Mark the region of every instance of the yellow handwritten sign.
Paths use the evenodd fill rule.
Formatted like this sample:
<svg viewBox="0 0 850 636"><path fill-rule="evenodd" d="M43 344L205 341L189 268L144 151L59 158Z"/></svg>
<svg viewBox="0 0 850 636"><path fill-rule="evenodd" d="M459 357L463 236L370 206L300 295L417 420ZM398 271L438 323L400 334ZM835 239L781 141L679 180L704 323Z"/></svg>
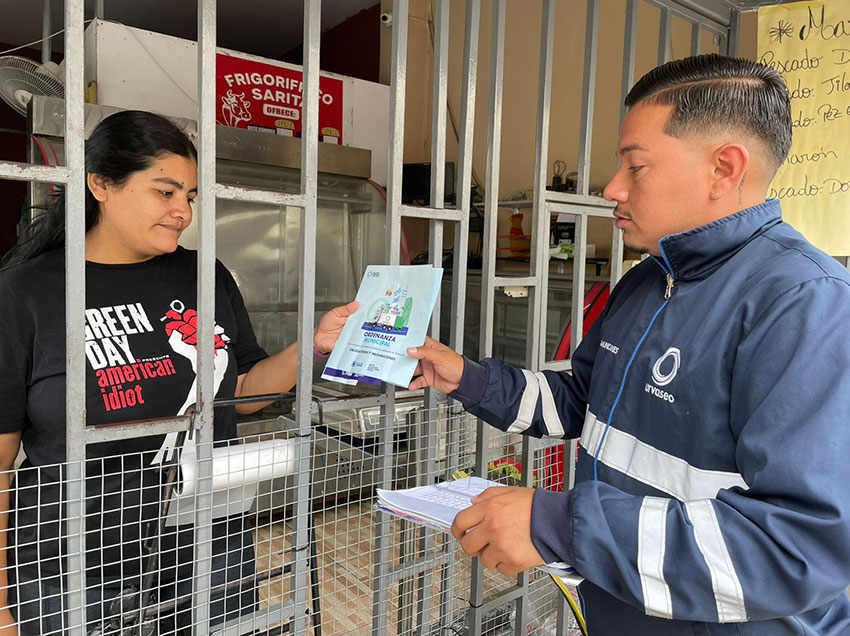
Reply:
<svg viewBox="0 0 850 636"><path fill-rule="evenodd" d="M799 2L760 8L758 19L758 52L760 62L778 71L784 78L790 92L793 124L793 143L788 159L778 172L771 185L769 196L779 198L782 203L784 219L795 227L819 248L835 256L850 256L850 2L842 0L823 0Z"/></svg>

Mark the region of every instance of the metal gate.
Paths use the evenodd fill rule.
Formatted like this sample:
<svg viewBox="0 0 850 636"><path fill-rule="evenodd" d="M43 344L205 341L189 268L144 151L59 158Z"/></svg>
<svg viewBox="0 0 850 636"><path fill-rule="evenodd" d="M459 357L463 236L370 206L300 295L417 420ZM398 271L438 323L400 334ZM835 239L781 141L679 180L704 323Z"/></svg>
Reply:
<svg viewBox="0 0 850 636"><path fill-rule="evenodd" d="M312 386L311 349L315 301L319 62L321 2L304 0L304 90L300 193L284 194L215 183L215 97L216 1L198 1L199 198L205 214L199 215L197 408L190 416L105 427L85 427L84 101L83 56L84 0L65 0L66 160L64 167L0 162L0 178L64 184L67 204L66 289L67 361L66 464L55 468L63 486L66 551L57 601L69 633L163 634L180 633L181 625L162 622L168 612L191 616L185 633L406 634L525 634L532 623L538 633L568 633L570 616L567 604L546 581L527 571L512 579L484 572L477 560L464 558L450 538L377 513L371 506L372 489L434 483L461 469L527 486L570 487L575 459L575 442L531 440L494 432L430 390L422 408L403 409L404 400L388 385L380 396L340 402L317 397ZM575 223L571 307L570 352L579 344L583 331L588 221L594 217L612 220L612 249L608 282L613 287L622 274L623 245L613 224L612 204L590 193L590 166L600 18L600 0L588 0L582 87L581 132L575 193L546 190L555 13L575 0L542 0L533 197L528 275L499 272L496 260L503 89L507 0L492 0L492 24L481 25L481 0L466 0L456 207L444 207L450 0L435 0L430 208L402 204L402 188L409 11L408 0L394 0L386 239L388 264L399 264L402 218L428 219L431 264L441 266L445 223L455 225L449 334L440 334L440 306L436 307L430 333L461 350L466 322L479 320L481 357L493 352L495 295L507 287L527 295L526 368L569 371L569 360L553 360L546 349L550 217L564 214ZM297 394L293 416L244 439L229 451L238 471L262 470L263 462L253 443L277 441L291 463L291 475L249 495L258 502L246 515L254 569L246 573L214 553L214 519L246 495L222 485L213 465L222 452L213 447L213 336L216 199L262 202L300 208L299 347ZM189 575L176 573L171 598L151 596L143 575L138 586L119 585L118 601L103 602L86 583L86 559L104 537L86 533L86 446L94 443L193 430L196 453L194 493L180 500L167 470L139 486L140 501L151 491L155 502L170 501L170 509L155 506L146 521L154 530L144 537L162 547L174 540L176 559L189 565ZM671 22L678 18L692 24L691 52L699 52L704 33L714 34L719 51L736 53L741 8L723 0L626 0L622 95L634 81L638 5L646 3L659 8L658 63L670 59ZM478 35L483 28L491 32L480 315L466 316L467 251L469 246ZM217 598L249 589L258 591L246 607L210 625ZM194 528L190 545L180 546L165 518L181 512ZM340 480L357 484L357 494L339 502L322 495ZM124 470L135 458L123 456L97 466L101 474ZM107 608L93 631L83 608L95 602ZM347 417L343 409L372 407L373 418ZM161 559L142 571L161 578L165 568ZM11 487L13 493L24 481L18 476ZM326 460L336 457L333 473Z"/></svg>

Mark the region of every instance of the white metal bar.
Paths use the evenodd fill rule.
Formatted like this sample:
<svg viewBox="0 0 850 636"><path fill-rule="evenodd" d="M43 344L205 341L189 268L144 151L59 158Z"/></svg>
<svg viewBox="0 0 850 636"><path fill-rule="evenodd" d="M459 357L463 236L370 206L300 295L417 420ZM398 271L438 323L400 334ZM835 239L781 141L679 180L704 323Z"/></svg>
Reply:
<svg viewBox="0 0 850 636"><path fill-rule="evenodd" d="M483 233L482 240L482 270L480 288L481 295L479 345L478 358L491 357L493 345L498 210L501 142L503 86L504 77L506 0L495 0L492 5L491 25L490 74L488 101L488 121ZM470 610L468 616L468 631L471 636L481 636L482 631L485 574L479 559L474 558L471 567L470 592ZM479 419L476 425L476 471L478 475L487 475L487 450L491 428Z"/></svg>
<svg viewBox="0 0 850 636"><path fill-rule="evenodd" d="M445 147L447 112L449 42L449 0L435 0L435 23L432 98L431 157L431 168L430 201L433 208L440 209L444 208L445 174Z"/></svg>
<svg viewBox="0 0 850 636"><path fill-rule="evenodd" d="M51 41L52 21L51 4L50 0L42 0L42 32L41 53L41 59L42 63L51 61Z"/></svg>
<svg viewBox="0 0 850 636"><path fill-rule="evenodd" d="M309 531L309 520L311 513L310 483L311 449L310 439L312 424L310 408L312 396L312 361L315 300L316 247L317 231L317 182L319 122L319 63L321 20L321 0L304 0L303 62L302 133L301 193L305 201L300 220L300 243L298 335L298 361L295 410L298 434L300 438L295 507L295 527L292 541L293 559L291 590L294 598L294 614L291 630L293 634L306 634L307 585L310 538Z"/></svg>
<svg viewBox="0 0 850 636"><path fill-rule="evenodd" d="M537 285L529 289L527 323L526 368L537 370L545 355L545 318L547 302L549 252L548 243L550 224L545 198L547 175L553 54L554 45L555 1L551 0L543 3L541 19L540 60L538 83L538 106L536 123L533 210L530 252L530 277L537 279ZM516 600L516 635L523 633L528 622L531 600L528 596L530 573L524 570L516 578L517 584L523 592ZM522 443L521 455L524 466L531 467L535 442L535 438L525 437ZM532 470L526 469L523 473L522 485L530 487L532 483Z"/></svg>
<svg viewBox="0 0 850 636"><path fill-rule="evenodd" d="M545 324L548 290L549 254L548 249L550 221L546 203L551 91L554 38L555 6L554 2L544 4L542 14L540 61L538 85L538 101L535 149L533 211L530 252L530 276L537 280L537 285L529 289L526 367L537 370L545 355ZM580 149L579 168L581 172L581 153Z"/></svg>
<svg viewBox="0 0 850 636"><path fill-rule="evenodd" d="M731 10L729 34L727 44L727 49L726 54L732 56L737 56L739 49L741 11L737 9Z"/></svg>
<svg viewBox="0 0 850 636"><path fill-rule="evenodd" d="M226 185L217 183L215 186L215 195L219 198L233 201L266 203L279 206L304 207L306 203L305 197L301 194L291 194L274 191Z"/></svg>
<svg viewBox="0 0 850 636"><path fill-rule="evenodd" d="M611 291L616 285L622 276L624 249L622 232L612 223L612 251L611 251L609 272L610 276L609 282Z"/></svg>
<svg viewBox="0 0 850 636"><path fill-rule="evenodd" d="M714 33L720 34L728 32L730 21L730 3L725 0L643 0L646 2L661 9L669 9L673 14L691 22L699 22L708 30ZM770 0L771 4L775 4L777 0ZM715 4L713 8L708 5Z"/></svg>
<svg viewBox="0 0 850 636"><path fill-rule="evenodd" d="M571 204L595 208L607 208L614 209L615 203L605 200L600 197L566 192L557 192L546 190L545 200L555 205L560 204Z"/></svg>
<svg viewBox="0 0 850 636"><path fill-rule="evenodd" d="M505 34L505 17L506 9L504 0L499 0L493 4L490 67L490 81L489 92L486 184L485 189L481 297L479 358L488 357L492 354L494 297L496 259L501 138Z"/></svg>
<svg viewBox="0 0 850 636"><path fill-rule="evenodd" d="M57 166L48 166L28 163L8 161L2 161L0 164L0 178L5 179L19 181L34 181L50 183L61 183L66 184L70 182L72 178L72 172L69 167Z"/></svg>
<svg viewBox="0 0 850 636"><path fill-rule="evenodd" d="M451 209L428 207L418 207L406 205L400 205L400 216L403 217L445 221L461 221L464 217L464 211L457 209Z"/></svg>
<svg viewBox="0 0 850 636"><path fill-rule="evenodd" d="M394 0L393 16L392 63L393 73L390 90L390 113L389 132L387 198L386 204L387 216L387 264L396 265L400 262L402 174L403 166L405 102L407 59L408 11L408 0Z"/></svg>
<svg viewBox="0 0 850 636"><path fill-rule="evenodd" d="M118 424L87 427L85 443L90 444L164 434L173 432L188 431L192 423L192 416L183 416L179 417L157 420L145 420L137 422L126 422Z"/></svg>
<svg viewBox="0 0 850 636"><path fill-rule="evenodd" d="M548 208L551 213L579 214L599 217L613 219L614 202L607 201L599 197L589 197L582 199L576 199L573 201L558 201L548 200Z"/></svg>
<svg viewBox="0 0 850 636"><path fill-rule="evenodd" d="M523 277L497 276L493 278L493 285L496 287L537 287L539 284L539 278L530 276Z"/></svg>
<svg viewBox="0 0 850 636"><path fill-rule="evenodd" d="M83 583L85 578L85 492L84 479L86 407L85 371L85 175L83 42L84 0L67 0L65 4L65 38L66 84L65 117L66 167L69 176L65 193L66 217L65 271L66 375L66 467L67 485L66 519L67 539L67 632L71 634L85 634L85 614L86 594Z"/></svg>
<svg viewBox="0 0 850 636"><path fill-rule="evenodd" d="M216 88L216 0L198 0L198 197L204 213L198 216L198 267L197 310L198 314L197 351L197 404L194 416L194 432L198 476L194 525L194 558L192 616L194 635L209 634L212 543L212 464L214 378L213 358L214 354L216 211L216 121L215 110Z"/></svg>
<svg viewBox="0 0 850 636"><path fill-rule="evenodd" d="M587 217L583 215L575 215L575 234L573 260L572 294L571 309L571 336L570 353L574 353L583 336L584 293L586 272L587 226Z"/></svg>
<svg viewBox="0 0 850 636"><path fill-rule="evenodd" d="M387 264L398 265L400 261L402 173L403 167L405 95L406 84L409 2L405 0L393 0L393 15L391 65L393 70L390 85L390 107L386 217L387 239L386 254ZM388 586L386 574L389 566L391 542L389 521L379 514L374 526L374 543L372 627L373 636L385 636L387 632L387 620ZM393 469L392 463L393 429L395 413L395 388L384 384L386 400L381 409L375 465L379 482L384 489L391 486Z"/></svg>
<svg viewBox="0 0 850 636"><path fill-rule="evenodd" d="M452 316L450 344L455 351L463 352L464 335L467 264L467 257L469 242L470 193L472 184L472 168L474 133L474 107L476 96L476 87L478 56L478 37L480 26L480 0L467 0L464 38L463 81L461 100L461 129L458 144L458 177L456 191L458 209L461 214L460 222L455 228L454 254L451 316Z"/></svg>
<svg viewBox="0 0 850 636"><path fill-rule="evenodd" d="M660 12L659 33L657 62L659 66L670 60L671 54L671 27L672 15L669 7L663 7Z"/></svg>
<svg viewBox="0 0 850 636"><path fill-rule="evenodd" d="M699 22L693 22L691 29L691 34L690 55L693 56L699 55L702 49L702 29Z"/></svg>
<svg viewBox="0 0 850 636"><path fill-rule="evenodd" d="M444 209L445 179L445 147L447 112L449 41L449 0L437 0L435 11L435 25L433 63L431 146L430 203L434 212ZM434 267L442 267L444 227L443 220L432 215L429 227L429 260ZM441 298L438 293L431 318L430 329L431 338L440 339ZM436 396L434 391L426 391L425 408L430 411L436 407ZM458 220L461 212L455 210Z"/></svg>
<svg viewBox="0 0 850 636"><path fill-rule="evenodd" d="M638 0L627 0L624 33L624 49L621 86L620 123L624 119L626 112L624 101L634 82L634 72L636 52L637 30L637 10Z"/></svg>
<svg viewBox="0 0 850 636"><path fill-rule="evenodd" d="M590 165L592 142L593 113L595 100L596 75L599 21L599 8L597 0L587 0L587 15L585 35L585 55L584 60L580 142L579 151L577 183L576 190L578 194L587 195L589 191Z"/></svg>
<svg viewBox="0 0 850 636"><path fill-rule="evenodd" d="M449 0L438 0L435 4L435 25L433 63L430 202L435 211L444 209L445 187L445 152L448 86L449 30L450 7ZM430 388L425 391L424 404L428 418L422 425L425 438L424 460L421 465L425 472L426 482L431 484L436 473L436 441L434 416L437 412L437 391ZM426 624L425 615L430 616L432 597L432 571L428 569L417 576L417 635L422 636ZM444 221L438 218L432 218L429 224L429 253L431 265L441 268L443 259ZM441 294L437 294L430 323L430 336L436 340L440 340L441 304ZM424 534L418 543L421 554L430 554L434 545L434 532L426 528L422 530ZM459 219L461 213L456 210Z"/></svg>

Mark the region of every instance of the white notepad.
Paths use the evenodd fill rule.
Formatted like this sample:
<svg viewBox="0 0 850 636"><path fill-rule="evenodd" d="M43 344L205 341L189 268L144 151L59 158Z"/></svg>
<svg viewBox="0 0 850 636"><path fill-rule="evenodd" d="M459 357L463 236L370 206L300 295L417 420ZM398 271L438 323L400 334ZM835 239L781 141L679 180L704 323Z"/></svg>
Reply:
<svg viewBox="0 0 850 636"><path fill-rule="evenodd" d="M478 477L468 477L452 481L441 482L437 484L400 490L377 489L378 500L375 507L379 510L448 533L456 515L462 510L470 506L473 497L491 487L501 487L505 485ZM537 568L557 576L569 585L576 585L584 579L571 567L562 561L542 565Z"/></svg>

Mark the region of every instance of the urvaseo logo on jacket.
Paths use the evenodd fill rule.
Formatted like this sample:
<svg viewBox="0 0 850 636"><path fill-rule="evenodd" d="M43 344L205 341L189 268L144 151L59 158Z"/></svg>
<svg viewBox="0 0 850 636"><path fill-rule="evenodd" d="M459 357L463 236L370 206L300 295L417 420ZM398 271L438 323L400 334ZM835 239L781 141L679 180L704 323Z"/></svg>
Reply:
<svg viewBox="0 0 850 636"><path fill-rule="evenodd" d="M681 353L679 349L675 347L669 347L666 352L657 359L652 368L651 372L653 384L645 383L645 391L655 397L666 401L672 404L675 402L675 396L667 391L662 390L658 387L664 387L671 383L675 378L681 365Z"/></svg>

